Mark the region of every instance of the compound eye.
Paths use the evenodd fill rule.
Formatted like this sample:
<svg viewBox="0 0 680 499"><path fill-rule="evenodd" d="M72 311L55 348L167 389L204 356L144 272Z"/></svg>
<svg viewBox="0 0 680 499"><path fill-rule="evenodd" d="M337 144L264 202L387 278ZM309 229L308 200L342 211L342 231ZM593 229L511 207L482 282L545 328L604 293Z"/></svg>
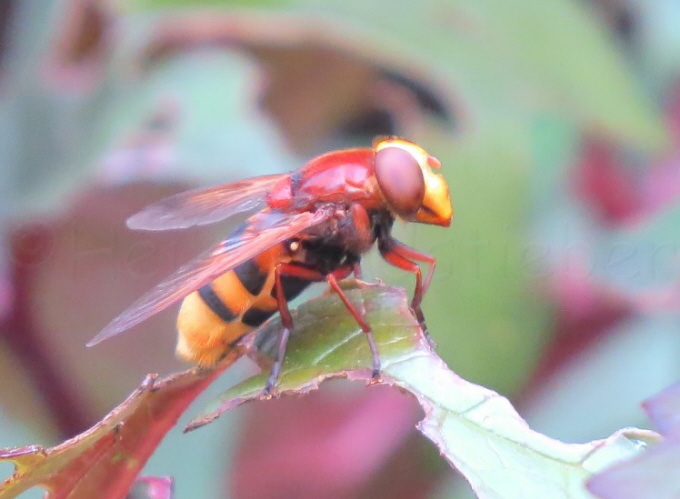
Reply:
<svg viewBox="0 0 680 499"><path fill-rule="evenodd" d="M423 172L416 158L409 152L401 148L388 146L377 151L375 157L375 173L378 184L383 195L390 208L399 216L406 219L412 218L420 208L425 194L425 185Z"/></svg>

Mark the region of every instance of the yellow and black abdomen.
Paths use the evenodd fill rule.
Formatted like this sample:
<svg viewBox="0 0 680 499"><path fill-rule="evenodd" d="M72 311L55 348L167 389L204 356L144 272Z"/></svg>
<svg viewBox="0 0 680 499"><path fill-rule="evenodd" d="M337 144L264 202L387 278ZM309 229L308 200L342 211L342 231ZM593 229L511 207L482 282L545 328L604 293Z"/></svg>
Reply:
<svg viewBox="0 0 680 499"><path fill-rule="evenodd" d="M285 241L261 253L253 259L243 263L221 276L211 283L188 295L182 303L177 320L178 340L176 351L178 356L188 361L207 366L214 364L240 339L246 334L263 323L278 311L274 281L274 271L278 263L290 261ZM282 282L286 299L292 299L308 286L310 282L283 276Z"/></svg>

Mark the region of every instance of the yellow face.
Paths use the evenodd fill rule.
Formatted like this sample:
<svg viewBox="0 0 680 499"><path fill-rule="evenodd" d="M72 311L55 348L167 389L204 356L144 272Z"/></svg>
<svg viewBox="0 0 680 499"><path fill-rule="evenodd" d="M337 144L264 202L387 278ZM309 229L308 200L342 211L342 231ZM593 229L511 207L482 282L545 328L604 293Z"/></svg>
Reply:
<svg viewBox="0 0 680 499"><path fill-rule="evenodd" d="M440 162L419 146L403 139L389 138L375 144L375 169L378 185L387 204L398 216L408 221L445 226L449 226L453 215L448 186L443 176L434 173L433 168L440 168Z"/></svg>

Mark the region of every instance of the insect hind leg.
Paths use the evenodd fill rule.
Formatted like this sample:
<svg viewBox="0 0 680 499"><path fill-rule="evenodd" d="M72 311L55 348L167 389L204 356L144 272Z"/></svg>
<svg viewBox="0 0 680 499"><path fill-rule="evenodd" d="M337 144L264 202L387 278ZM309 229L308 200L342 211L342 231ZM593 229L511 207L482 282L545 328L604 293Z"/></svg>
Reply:
<svg viewBox="0 0 680 499"><path fill-rule="evenodd" d="M339 285L335 273L331 273L326 276L326 280L331 288L336 292L365 334L372 354L372 365L373 369L372 374L373 379L380 379L381 364L379 354L371 326L367 322L362 314L347 297L344 291Z"/></svg>
<svg viewBox="0 0 680 499"><path fill-rule="evenodd" d="M338 283L338 279L343 279L349 276L355 269L354 262L342 267L326 275L313 269L297 265L285 263L279 263L275 269L275 284L277 304L283 326L282 330L279 336L276 357L264 389L265 395L269 395L279 379L288 341L293 327L293 320L285 296L282 276L292 276L314 282L326 280L331 288L337 293L349 311L355 319L366 335L372 355L372 361L373 369L372 376L375 380L380 378L380 360L376 344L372 333L372 329L363 316L349 300Z"/></svg>
<svg viewBox="0 0 680 499"><path fill-rule="evenodd" d="M296 275L299 277L303 277L296 274L291 268L298 268L290 264L280 263L275 268L275 284L277 306L283 327L279 334L277 346L276 356L264 389L264 394L269 395L272 389L278 381L286 351L290 333L293 327L293 321L285 295L282 278L283 275Z"/></svg>
<svg viewBox="0 0 680 499"><path fill-rule="evenodd" d="M282 277L285 276L295 277L299 279L314 282L323 281L327 276L316 270L298 265L287 263L279 263L275 268L275 284L277 306L283 327L279 335L276 356L264 389L264 394L269 395L279 379L285 355L290 334L293 328L293 322L287 301Z"/></svg>

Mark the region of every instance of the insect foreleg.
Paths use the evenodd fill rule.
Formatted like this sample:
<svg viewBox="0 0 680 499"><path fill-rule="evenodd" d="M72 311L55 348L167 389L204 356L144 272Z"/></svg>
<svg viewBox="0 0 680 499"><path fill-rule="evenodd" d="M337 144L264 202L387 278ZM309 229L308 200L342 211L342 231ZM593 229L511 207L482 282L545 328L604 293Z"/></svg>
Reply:
<svg viewBox="0 0 680 499"><path fill-rule="evenodd" d="M415 274L416 282L411 307L425 334L429 338L424 316L421 307L422 298L429 286L436 266L436 261L434 257L411 248L394 239L390 238L379 241L379 250L384 260L394 266L401 269ZM421 268L414 260L420 261L424 263L429 264L430 268L426 278L423 282Z"/></svg>

